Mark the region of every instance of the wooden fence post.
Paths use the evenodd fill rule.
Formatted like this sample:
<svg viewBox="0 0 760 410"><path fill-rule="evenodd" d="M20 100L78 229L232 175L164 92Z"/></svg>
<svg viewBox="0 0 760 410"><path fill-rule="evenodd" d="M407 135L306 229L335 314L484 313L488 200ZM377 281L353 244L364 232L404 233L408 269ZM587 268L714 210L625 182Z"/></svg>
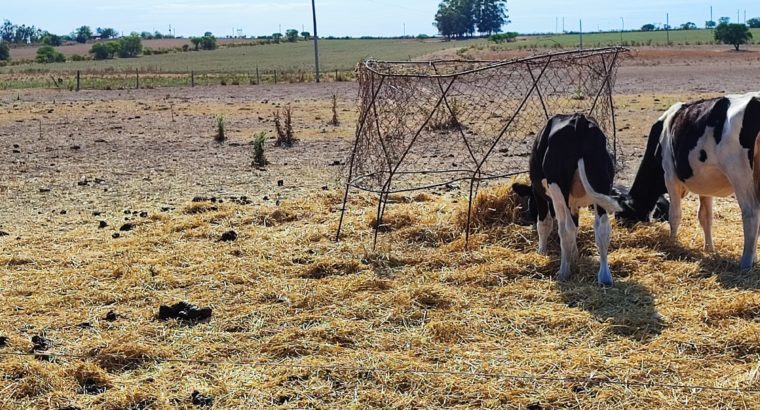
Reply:
<svg viewBox="0 0 760 410"><path fill-rule="evenodd" d="M274 70L274 84L277 84L277 70Z"/></svg>
<svg viewBox="0 0 760 410"><path fill-rule="evenodd" d="M136 89L140 90L140 82L139 73L139 69L136 69Z"/></svg>
<svg viewBox="0 0 760 410"><path fill-rule="evenodd" d="M194 71L191 71L191 87L195 87L195 84Z"/></svg>
<svg viewBox="0 0 760 410"><path fill-rule="evenodd" d="M76 92L79 92L80 90L80 72L81 71L77 70L76 77Z"/></svg>
<svg viewBox="0 0 760 410"><path fill-rule="evenodd" d="M257 65L256 67L256 84L259 85L260 83L259 67Z"/></svg>

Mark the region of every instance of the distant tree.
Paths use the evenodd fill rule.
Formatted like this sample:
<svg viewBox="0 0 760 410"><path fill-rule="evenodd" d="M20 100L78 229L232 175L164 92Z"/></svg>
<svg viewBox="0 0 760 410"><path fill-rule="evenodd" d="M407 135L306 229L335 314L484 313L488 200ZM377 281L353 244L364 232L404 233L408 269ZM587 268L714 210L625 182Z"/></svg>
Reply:
<svg viewBox="0 0 760 410"><path fill-rule="evenodd" d="M195 51L198 51L201 43L202 39L201 37L191 37L190 40L194 47Z"/></svg>
<svg viewBox="0 0 760 410"><path fill-rule="evenodd" d="M708 29L714 29L717 25L717 23L715 21L711 20L705 22L705 28Z"/></svg>
<svg viewBox="0 0 760 410"><path fill-rule="evenodd" d="M289 29L287 30L286 31L285 36L288 42L297 42L298 40L299 34L297 30L293 29Z"/></svg>
<svg viewBox="0 0 760 410"><path fill-rule="evenodd" d="M440 34L449 38L454 37L462 37L466 35L474 33L478 15L476 0L444 0L439 5L438 11L435 16L434 26L437 28Z"/></svg>
<svg viewBox="0 0 760 410"><path fill-rule="evenodd" d="M108 48L108 52L112 57L120 54L121 50L121 42L119 41L110 41L106 43L106 47Z"/></svg>
<svg viewBox="0 0 760 410"><path fill-rule="evenodd" d="M747 20L747 25L751 28L760 28L760 17L757 17Z"/></svg>
<svg viewBox="0 0 760 410"><path fill-rule="evenodd" d="M510 23L508 19L506 4L506 0L478 0L475 5L476 9L475 11L477 18L477 27L479 32L490 35L494 33L500 33L503 26Z"/></svg>
<svg viewBox="0 0 760 410"><path fill-rule="evenodd" d="M37 50L36 59L37 62L42 64L58 62L65 62L65 56L61 53L56 50L51 46L46 45L41 47Z"/></svg>
<svg viewBox="0 0 760 410"><path fill-rule="evenodd" d="M3 24L0 27L0 38L5 42L13 42L15 35L16 30L16 26L8 20L4 20Z"/></svg>
<svg viewBox="0 0 760 410"><path fill-rule="evenodd" d="M686 22L688 23L685 23L680 26L681 30L693 30L697 29L697 27L695 23L691 22Z"/></svg>
<svg viewBox="0 0 760 410"><path fill-rule="evenodd" d="M82 26L75 30L72 36L77 42L81 43L85 43L93 36L92 31L89 26L84 25L86 26Z"/></svg>
<svg viewBox="0 0 760 410"><path fill-rule="evenodd" d="M153 34L153 38L156 39L163 39L164 37L164 36L161 32L157 31L156 30Z"/></svg>
<svg viewBox="0 0 760 410"><path fill-rule="evenodd" d="M43 45L48 45L56 47L62 45L64 41L62 36L57 35L49 33L43 36L42 41Z"/></svg>
<svg viewBox="0 0 760 410"><path fill-rule="evenodd" d="M118 34L116 30L112 28L105 28L101 30L100 35L101 33L101 38L106 39L117 38Z"/></svg>
<svg viewBox="0 0 760 410"><path fill-rule="evenodd" d="M201 40L200 47L205 50L213 50L217 48L217 39L212 35L205 35L205 36L201 38Z"/></svg>
<svg viewBox="0 0 760 410"><path fill-rule="evenodd" d="M204 35L204 37L213 37L213 36L212 32L205 32Z"/></svg>
<svg viewBox="0 0 760 410"><path fill-rule="evenodd" d="M146 31L142 31L139 36L142 39L148 40L149 39L153 39L154 37L153 33Z"/></svg>
<svg viewBox="0 0 760 410"><path fill-rule="evenodd" d="M4 42L0 42L0 61L10 61L10 49L7 42L3 41Z"/></svg>
<svg viewBox="0 0 760 410"><path fill-rule="evenodd" d="M311 34L308 32L305 31L300 33L301 37L305 38L303 39L309 41L311 37Z"/></svg>
<svg viewBox="0 0 760 410"><path fill-rule="evenodd" d="M123 37L119 40L119 52L118 50L119 57L126 58L131 58L136 57L142 53L142 38L139 36L129 35L131 36Z"/></svg>
<svg viewBox="0 0 760 410"><path fill-rule="evenodd" d="M734 46L737 52L739 50L741 45L749 42L753 37L747 26L743 24L726 24L722 23L717 26L714 34L716 40L726 44L730 44Z"/></svg>
<svg viewBox="0 0 760 410"><path fill-rule="evenodd" d="M654 31L656 28L656 26L655 25L650 23L651 24L646 24L641 27L641 31L650 32L650 31Z"/></svg>
<svg viewBox="0 0 760 410"><path fill-rule="evenodd" d="M726 24L726 25L730 24L730 17L720 17L718 21L719 25L722 24Z"/></svg>
<svg viewBox="0 0 760 410"><path fill-rule="evenodd" d="M283 34L281 33L273 33L272 35L272 39L273 39L275 43L279 43L281 40L283 36Z"/></svg>

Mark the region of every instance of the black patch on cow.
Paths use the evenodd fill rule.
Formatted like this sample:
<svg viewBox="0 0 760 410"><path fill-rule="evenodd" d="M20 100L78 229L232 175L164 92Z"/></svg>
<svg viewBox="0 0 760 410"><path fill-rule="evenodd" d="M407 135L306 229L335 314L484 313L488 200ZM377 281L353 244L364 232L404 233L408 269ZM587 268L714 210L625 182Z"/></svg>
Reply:
<svg viewBox="0 0 760 410"><path fill-rule="evenodd" d="M715 129L713 133L716 143L720 143L730 104L730 100L724 97L722 98L699 101L692 104L683 105L673 116L671 127L671 140L676 172L679 179L685 181L693 176L693 171L689 163L689 154L697 145L699 141L705 134L707 127Z"/></svg>
<svg viewBox="0 0 760 410"><path fill-rule="evenodd" d="M554 183L558 184L567 202L569 197L573 179L578 166L578 161L583 157L589 182L593 189L600 194L610 195L614 178L614 164L607 150L606 136L594 121L581 114L557 115L551 118L543 130L537 137L531 154L530 165L530 177L534 193L539 220L544 220L550 211L554 216L554 209L542 183L545 178L549 184Z"/></svg>
<svg viewBox="0 0 760 410"><path fill-rule="evenodd" d="M700 162L705 162L707 159L707 154L705 150L701 150L700 152L700 156L699 158Z"/></svg>
<svg viewBox="0 0 760 410"><path fill-rule="evenodd" d="M760 131L760 101L756 98L752 98L745 108L742 126L739 139L741 146L748 150L748 157L751 166L754 166L754 150L756 139Z"/></svg>
<svg viewBox="0 0 760 410"><path fill-rule="evenodd" d="M667 192L664 180L664 172L662 164L662 152L660 141L664 128L664 121L658 121L651 128L645 152L628 196L629 200L619 201L624 210L616 215L623 220L639 222L647 222L651 213L660 197Z"/></svg>

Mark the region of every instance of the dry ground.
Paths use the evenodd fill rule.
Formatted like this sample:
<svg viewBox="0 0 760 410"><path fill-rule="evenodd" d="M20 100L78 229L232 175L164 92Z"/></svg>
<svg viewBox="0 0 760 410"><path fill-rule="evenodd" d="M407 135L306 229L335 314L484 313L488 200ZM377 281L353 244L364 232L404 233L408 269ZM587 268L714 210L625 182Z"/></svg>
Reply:
<svg viewBox="0 0 760 410"><path fill-rule="evenodd" d="M536 255L534 230L516 225L486 225L473 237L470 250L464 250L460 225L463 202L460 191L394 198L377 250L371 250L374 203L369 196L353 195L342 242L333 243L342 196L337 184L341 167L331 165L346 158L355 122L355 84L324 84L67 93L42 90L0 93L0 229L10 235L0 237L0 335L9 338L0 349L0 408L192 408L191 392L212 396L215 408L458 407L520 408L608 407L758 408L758 394L731 389L760 389L760 271L737 271L741 242L739 214L732 200L717 201L715 242L720 255L704 255L693 202L688 202L679 244L670 242L665 224L614 229L610 258L617 283L613 289L600 289L593 284L596 264L590 220L584 216L579 241L584 257L571 282L559 285L552 277L558 266L558 243L549 258ZM631 61L620 70L619 126L628 165L621 181L629 180L651 122L674 100L756 89L758 75L753 53L746 58L727 64L715 58L675 60L652 58ZM271 111L288 103L294 107L299 144L291 150L269 148L270 165L263 170L252 168L250 140L257 131L272 131ZM159 306L184 300L213 308L212 320L195 325L155 319ZM33 335L51 339L51 361L13 354L31 352ZM713 386L724 391L611 384L607 381ZM216 116L224 115L231 141L221 146L212 141ZM342 126L328 126L331 95L338 95ZM237 242L219 242L222 233L236 230ZM194 196L214 197L218 202L190 202ZM118 231L125 222L135 225L132 231ZM110 310L117 314L115 322L104 319ZM543 376L547 380L511 376Z"/></svg>

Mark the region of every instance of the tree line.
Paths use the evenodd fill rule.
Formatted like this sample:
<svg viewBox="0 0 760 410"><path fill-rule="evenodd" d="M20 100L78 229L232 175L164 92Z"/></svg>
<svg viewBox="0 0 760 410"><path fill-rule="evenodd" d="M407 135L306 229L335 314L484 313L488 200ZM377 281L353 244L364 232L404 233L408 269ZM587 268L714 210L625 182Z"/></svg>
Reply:
<svg viewBox="0 0 760 410"><path fill-rule="evenodd" d="M503 27L510 22L509 20L506 0L443 0L439 5L433 25L437 28L440 34L448 38L472 36L476 33L488 35L501 32Z"/></svg>

